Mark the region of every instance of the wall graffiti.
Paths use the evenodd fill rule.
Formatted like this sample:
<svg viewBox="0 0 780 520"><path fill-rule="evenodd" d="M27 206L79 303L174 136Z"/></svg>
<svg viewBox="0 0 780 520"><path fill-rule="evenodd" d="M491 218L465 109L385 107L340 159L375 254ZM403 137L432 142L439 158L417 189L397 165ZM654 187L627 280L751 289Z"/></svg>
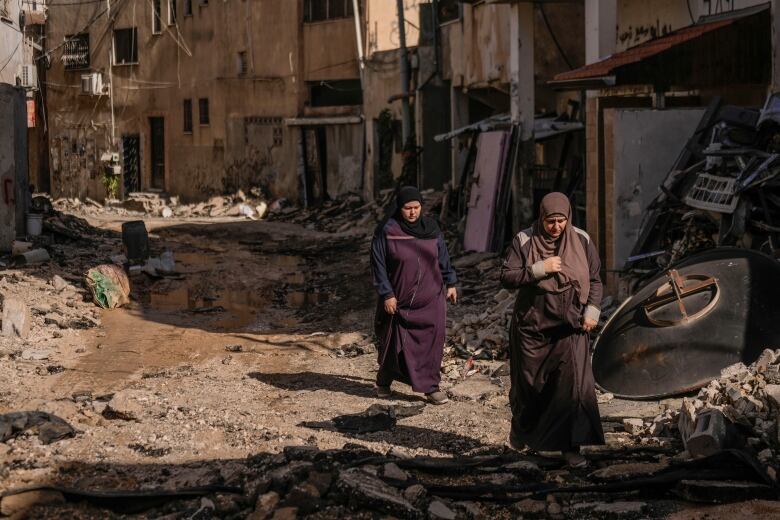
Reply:
<svg viewBox="0 0 780 520"><path fill-rule="evenodd" d="M662 24L658 19L654 24L650 24L638 26L630 26L625 30L620 32L618 36L619 42L623 45L631 45L640 43L647 40L652 39L668 34L673 31L671 25L666 23Z"/></svg>

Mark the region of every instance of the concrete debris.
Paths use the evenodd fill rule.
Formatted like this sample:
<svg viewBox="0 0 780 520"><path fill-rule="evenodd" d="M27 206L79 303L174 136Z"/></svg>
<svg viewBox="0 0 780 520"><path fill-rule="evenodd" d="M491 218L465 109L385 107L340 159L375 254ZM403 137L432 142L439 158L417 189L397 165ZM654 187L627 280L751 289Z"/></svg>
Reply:
<svg viewBox="0 0 780 520"><path fill-rule="evenodd" d="M30 311L26 303L19 299L6 296L2 301L2 332L3 336L25 339L29 336L31 323L31 316Z"/></svg>
<svg viewBox="0 0 780 520"><path fill-rule="evenodd" d="M675 418L680 435L692 457L709 455L725 447L729 441L729 424L737 424L749 432L747 444L758 453L765 464L775 460L780 450L780 379L780 351L766 349L755 363L747 366L740 362L723 369L720 378L712 381L700 390L695 398L685 398ZM671 426L669 420L664 418L661 422Z"/></svg>
<svg viewBox="0 0 780 520"><path fill-rule="evenodd" d="M268 206L260 189L252 188L250 197L240 190L233 195L217 196L211 197L208 201L192 204L182 204L178 196L166 197L156 193L132 193L123 201L114 200L108 201L103 205L96 203L83 203L77 198L63 198L53 201L53 207L60 211L77 211L87 215L110 214L121 216L144 216L165 218L236 217L241 217L255 220L263 218L267 212Z"/></svg>

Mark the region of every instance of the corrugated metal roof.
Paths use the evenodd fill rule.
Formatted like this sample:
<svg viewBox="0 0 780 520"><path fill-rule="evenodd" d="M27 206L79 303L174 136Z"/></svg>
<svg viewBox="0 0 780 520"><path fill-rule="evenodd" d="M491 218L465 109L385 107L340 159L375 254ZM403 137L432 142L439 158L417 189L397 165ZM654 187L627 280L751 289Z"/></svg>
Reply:
<svg viewBox="0 0 780 520"><path fill-rule="evenodd" d="M695 39L705 34L733 24L742 19L768 9L766 5L759 8L747 9L743 11L735 11L729 18L712 21L705 21L680 29L669 34L643 43L599 61L574 70L556 75L551 83L577 81L604 77L613 75L618 68L640 62L646 59L664 52L676 46Z"/></svg>

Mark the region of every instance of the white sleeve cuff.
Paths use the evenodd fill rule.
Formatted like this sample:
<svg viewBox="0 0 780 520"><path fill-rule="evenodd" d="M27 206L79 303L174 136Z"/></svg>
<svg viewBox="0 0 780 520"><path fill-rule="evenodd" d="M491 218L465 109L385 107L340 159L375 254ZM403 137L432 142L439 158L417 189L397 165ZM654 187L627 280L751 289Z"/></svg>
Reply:
<svg viewBox="0 0 780 520"><path fill-rule="evenodd" d="M532 268L532 273L534 277L538 280L544 279L547 275L544 265L544 261L540 260L533 264L531 268Z"/></svg>
<svg viewBox="0 0 780 520"><path fill-rule="evenodd" d="M587 305L583 317L588 320L592 320L598 323L601 313L600 309L593 305Z"/></svg>

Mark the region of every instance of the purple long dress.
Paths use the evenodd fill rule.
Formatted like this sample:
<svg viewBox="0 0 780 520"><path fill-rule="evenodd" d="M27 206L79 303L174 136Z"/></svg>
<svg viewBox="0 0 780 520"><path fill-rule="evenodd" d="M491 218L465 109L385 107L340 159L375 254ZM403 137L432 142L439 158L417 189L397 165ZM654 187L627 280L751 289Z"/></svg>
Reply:
<svg viewBox="0 0 780 520"><path fill-rule="evenodd" d="M379 341L379 370L376 381L379 386L388 386L395 380L411 385L414 392L429 393L437 390L440 382L440 370L446 331L446 297L445 286L453 286L457 281L455 273L451 266L445 242L440 234L436 239L418 239L405 233L396 220L391 218L372 241L372 268L375 286L379 296L376 313L375 331ZM398 310L395 315L386 314L383 301L393 296L398 300Z"/></svg>

